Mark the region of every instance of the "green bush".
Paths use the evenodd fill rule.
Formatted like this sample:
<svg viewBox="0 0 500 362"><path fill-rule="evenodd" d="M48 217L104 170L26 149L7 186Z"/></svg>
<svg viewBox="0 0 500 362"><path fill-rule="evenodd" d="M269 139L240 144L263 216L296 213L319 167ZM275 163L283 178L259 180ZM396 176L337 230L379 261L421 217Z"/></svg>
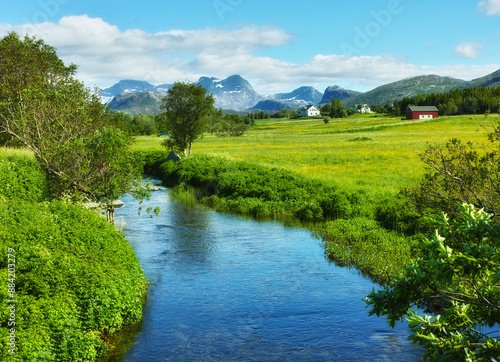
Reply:
<svg viewBox="0 0 500 362"><path fill-rule="evenodd" d="M142 303L147 287L145 276L130 245L105 219L91 211L58 201L37 204L18 200L14 202L0 202L0 248L6 256L8 248L15 249L16 265L16 354L14 360L92 360L106 353L110 346L106 339L127 324L138 323L142 314ZM9 327L5 316L10 298L3 288L0 292L1 307L0 334L7 336ZM0 273L5 284L7 279L7 257L2 257L0 263ZM0 360L7 360L7 339L0 339Z"/></svg>
<svg viewBox="0 0 500 362"><path fill-rule="evenodd" d="M432 228L426 216L421 214L417 209L414 204L409 201L404 195L400 194L395 198L385 198L379 202L375 209L375 218L380 224L380 225L389 230L393 230L407 235L426 234L430 233Z"/></svg>
<svg viewBox="0 0 500 362"><path fill-rule="evenodd" d="M144 173L152 176L159 177L160 175L158 171L161 164L164 163L167 158L169 153L166 151L136 151L133 153L137 154L142 161L144 165Z"/></svg>
<svg viewBox="0 0 500 362"><path fill-rule="evenodd" d="M402 272L405 265L410 262L412 258L419 255L418 239L400 235L395 232L388 231L379 226L376 221L364 218L353 218L348 220L340 219L317 225L314 231L325 240L327 253L331 259L344 266L353 266L381 282L386 282Z"/></svg>
<svg viewBox="0 0 500 362"><path fill-rule="evenodd" d="M47 197L48 193L46 178L39 164L34 158L26 157L0 157L0 194L9 200L16 199L31 200L35 202L40 201Z"/></svg>
<svg viewBox="0 0 500 362"><path fill-rule="evenodd" d="M499 328L500 318L500 254L498 250L500 235L500 230L496 223L492 223L492 216L471 205L462 204L457 213L459 217L455 219L443 214L434 222L441 232L437 232L430 238L423 240L421 255L415 255L415 259L405 269L403 274L381 290L370 293L365 300L370 309L370 315L385 316L393 328L398 321L407 320L412 331L410 340L427 348L424 359L435 361L497 361L500 354ZM462 243L456 243L456 239L462 239Z"/></svg>
<svg viewBox="0 0 500 362"><path fill-rule="evenodd" d="M326 219L332 219L347 218L351 217L353 212L353 208L346 193L337 191L322 197L320 201L320 205L323 210L323 214Z"/></svg>
<svg viewBox="0 0 500 362"><path fill-rule="evenodd" d="M296 217L304 221L320 221L326 219L346 218L363 215L366 202L364 194L360 192L349 193L340 189L333 184L325 184L319 181L309 179L303 176L288 170L276 168L270 168L245 162L236 162L209 156L194 156L183 160L177 163L169 162L158 163L156 172L163 181L166 186L173 187L183 184L190 185L202 191L197 193L199 201L207 204L220 211L233 212L250 216L284 218Z"/></svg>
<svg viewBox="0 0 500 362"><path fill-rule="evenodd" d="M302 207L296 212L296 216L302 221L319 221L323 220L323 217L324 211L320 206L313 202L307 204Z"/></svg>
<svg viewBox="0 0 500 362"><path fill-rule="evenodd" d="M91 361L106 354L112 347L108 339L125 325L137 323L142 317L142 305L147 288L147 282L133 250L123 236L115 231L114 227L94 212L60 201L48 201L47 196L47 183L44 175L35 159L19 152L3 150L0 160L0 247L4 255L0 258L0 279L7 287L12 260L7 257L10 249L15 259L15 315L16 355L8 353L8 338L0 338L0 360L31 361ZM8 306L13 305L7 288L0 288L0 335L7 337L10 333Z"/></svg>

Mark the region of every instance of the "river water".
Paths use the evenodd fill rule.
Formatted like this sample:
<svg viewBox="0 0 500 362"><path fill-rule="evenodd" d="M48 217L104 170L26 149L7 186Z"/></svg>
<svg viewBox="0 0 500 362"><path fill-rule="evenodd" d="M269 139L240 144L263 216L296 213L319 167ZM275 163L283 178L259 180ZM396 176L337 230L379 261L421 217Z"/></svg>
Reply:
<svg viewBox="0 0 500 362"><path fill-rule="evenodd" d="M408 341L408 328L402 323L392 330L383 318L370 317L362 299L376 286L371 280L360 275L357 271L339 267L325 258L323 244L307 230L285 226L278 222L262 222L216 212L200 206L189 206L174 200L166 189L154 193L147 206L161 206L161 216L152 218L146 214L138 216L135 201L129 196L122 199L127 206L116 211L117 224L124 224L123 232L135 250L150 284L142 329L124 358L127 361L419 361L423 351Z"/></svg>

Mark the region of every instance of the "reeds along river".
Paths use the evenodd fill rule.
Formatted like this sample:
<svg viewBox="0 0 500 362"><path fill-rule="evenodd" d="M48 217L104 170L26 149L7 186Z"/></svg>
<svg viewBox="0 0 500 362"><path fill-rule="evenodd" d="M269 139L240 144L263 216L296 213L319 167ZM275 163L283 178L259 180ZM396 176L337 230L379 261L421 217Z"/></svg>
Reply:
<svg viewBox="0 0 500 362"><path fill-rule="evenodd" d="M395 330L391 329L383 318L369 317L363 299L376 285L356 271L339 267L325 259L322 242L303 229L287 227L277 222L262 222L220 213L198 206L188 206L171 198L167 189L153 193L148 206L161 206L161 216L152 218L146 214L139 216L132 197L124 197L126 207L116 211L117 223L126 223L123 232L135 250L149 280L150 288L141 331L124 357L125 361L327 361L419 361L424 351L408 342L408 327L400 323Z"/></svg>

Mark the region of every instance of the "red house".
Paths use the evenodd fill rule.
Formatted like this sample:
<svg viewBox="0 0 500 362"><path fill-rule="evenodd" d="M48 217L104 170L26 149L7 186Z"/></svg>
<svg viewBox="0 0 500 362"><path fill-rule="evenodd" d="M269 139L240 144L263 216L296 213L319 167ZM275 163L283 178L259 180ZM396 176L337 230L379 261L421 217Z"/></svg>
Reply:
<svg viewBox="0 0 500 362"><path fill-rule="evenodd" d="M425 119L431 119L438 118L438 109L434 106L411 106L407 109L406 114L406 120Z"/></svg>

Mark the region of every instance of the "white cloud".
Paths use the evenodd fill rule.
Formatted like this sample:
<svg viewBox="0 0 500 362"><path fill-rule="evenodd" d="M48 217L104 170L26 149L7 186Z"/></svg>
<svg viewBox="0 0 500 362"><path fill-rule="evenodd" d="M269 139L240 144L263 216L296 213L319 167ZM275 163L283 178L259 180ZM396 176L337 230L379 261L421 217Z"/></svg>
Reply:
<svg viewBox="0 0 500 362"><path fill-rule="evenodd" d="M172 52L181 51L191 53L197 53L205 51L228 52L250 51L258 48L280 46L288 43L294 36L281 30L267 26L246 26L239 29L231 29L175 30L150 34L144 31L136 29L121 32L118 27L107 23L100 18L91 18L87 15L63 17L58 23L27 24L13 27L15 31L22 34L26 33L33 34L64 52L68 50L70 54L103 55L126 55L141 54L153 52ZM8 25L2 24L0 28L0 32L4 32Z"/></svg>
<svg viewBox="0 0 500 362"><path fill-rule="evenodd" d="M488 0L486 1L480 1L478 4L479 9L485 13L490 16L496 15L500 15L500 0Z"/></svg>
<svg viewBox="0 0 500 362"><path fill-rule="evenodd" d="M64 17L57 23L30 24L15 26L0 24L0 37L13 30L21 34L29 33L43 39L46 43L56 47L61 58L67 63L73 63L79 66L78 77L89 86L96 84L106 88L121 79L131 79L146 80L154 84L169 83L176 81L195 81L202 76L226 77L233 74L239 74L250 80L257 92L289 91L300 85L312 85L320 87L337 84L359 90L367 90L386 83L417 75L436 74L461 78L466 74L470 79L486 75L500 68L500 64L474 67L459 66L419 66L412 64L405 58L398 58L389 54L382 54L374 56L316 55L305 62L299 63L269 57L257 56L252 53L257 50L288 45L295 36L272 26L243 26L239 28L212 28L201 30L174 30L152 34L141 30L131 30L123 31L99 18L91 18L84 15ZM480 47L472 45L469 49L465 47L459 52L462 56L474 54L473 50L479 51Z"/></svg>
<svg viewBox="0 0 500 362"><path fill-rule="evenodd" d="M477 58L481 55L481 51L483 48L483 44L479 41L471 41L467 42L462 42L457 45L454 50L453 55L457 58L463 58L472 59Z"/></svg>

